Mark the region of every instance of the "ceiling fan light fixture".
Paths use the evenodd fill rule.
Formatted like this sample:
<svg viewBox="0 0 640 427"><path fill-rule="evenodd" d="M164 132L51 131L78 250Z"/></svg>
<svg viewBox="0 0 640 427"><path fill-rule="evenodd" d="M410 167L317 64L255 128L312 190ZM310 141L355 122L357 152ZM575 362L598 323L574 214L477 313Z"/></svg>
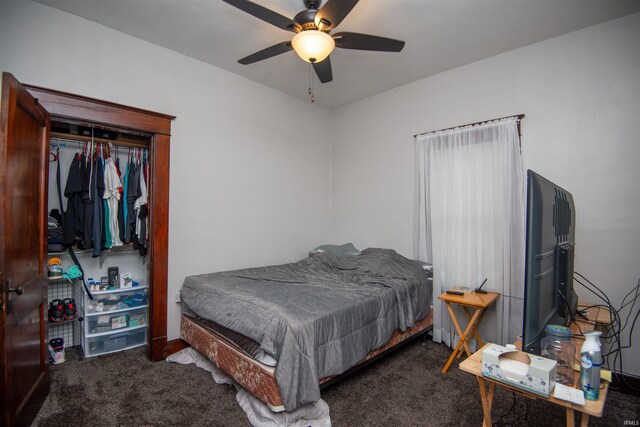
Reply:
<svg viewBox="0 0 640 427"><path fill-rule="evenodd" d="M316 30L306 30L298 33L294 36L291 42L293 48L300 57L305 61L311 63L317 63L322 61L328 57L335 47L335 42L331 36L324 32Z"/></svg>

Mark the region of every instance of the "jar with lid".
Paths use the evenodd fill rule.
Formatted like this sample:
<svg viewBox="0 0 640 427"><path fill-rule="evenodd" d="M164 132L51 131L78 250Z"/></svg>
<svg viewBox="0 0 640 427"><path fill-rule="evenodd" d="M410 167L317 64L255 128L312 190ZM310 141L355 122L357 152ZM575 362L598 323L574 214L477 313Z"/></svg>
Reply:
<svg viewBox="0 0 640 427"><path fill-rule="evenodd" d="M558 325L546 325L545 330L546 336L541 340L541 356L557 361L556 372L556 382L564 385L573 386L575 378L573 366L574 364L576 350L572 340L573 335L571 329L567 327Z"/></svg>

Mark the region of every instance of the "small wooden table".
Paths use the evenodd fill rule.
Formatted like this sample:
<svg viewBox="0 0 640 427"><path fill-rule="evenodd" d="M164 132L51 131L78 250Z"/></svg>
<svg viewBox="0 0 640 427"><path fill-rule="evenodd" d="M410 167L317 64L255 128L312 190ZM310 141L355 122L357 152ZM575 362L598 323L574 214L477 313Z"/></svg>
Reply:
<svg viewBox="0 0 640 427"><path fill-rule="evenodd" d="M461 356L464 349L468 357L472 356L467 343L472 336L475 336L479 346L484 345L477 331L477 328L481 321L488 307L501 295L495 292L480 293L470 292L466 292L462 295L447 294L446 292L437 297L446 303L447 309L450 315L460 339L442 370L443 373L446 373L454 359ZM469 323L463 332L453 310L452 304L457 304L462 306L469 321ZM469 310L470 308L476 309L472 315Z"/></svg>
<svg viewBox="0 0 640 427"><path fill-rule="evenodd" d="M482 351L487 345L459 364L459 368L464 371L475 375L479 384L484 416L483 426L491 426L491 411L494 392L496 384L508 390L533 399L541 399L566 408L566 426L575 427L575 411L582 412L581 423L582 427L588 426L590 416L602 417L609 384L607 381L601 381L599 399L595 401L587 399L584 406L579 405L553 397L553 391L548 398L535 394L527 392L507 384L482 375ZM587 310L589 321L576 321L580 325L571 324L574 334L591 330L598 324L603 325L611 323L610 316L607 309L593 308ZM581 341L574 339L574 344L578 353L580 349ZM575 372L574 384L579 384L579 372ZM519 339L516 343L516 348L521 348L521 343Z"/></svg>

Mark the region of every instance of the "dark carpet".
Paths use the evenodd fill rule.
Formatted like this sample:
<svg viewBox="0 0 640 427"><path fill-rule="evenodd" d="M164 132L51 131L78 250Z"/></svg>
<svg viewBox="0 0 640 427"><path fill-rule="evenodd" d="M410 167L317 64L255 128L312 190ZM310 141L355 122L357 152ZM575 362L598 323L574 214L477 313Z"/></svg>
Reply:
<svg viewBox="0 0 640 427"><path fill-rule="evenodd" d="M209 373L192 365L181 365L165 362L148 362L143 349L139 349L83 360L75 349L67 349L67 363L51 367L52 386L50 394L33 424L39 426L81 425L86 426L249 426L247 418L236 402L234 387L216 384ZM323 391L322 396L330 407L333 426L468 426L482 425L482 410L476 377L458 370L456 361L445 376L440 371L451 350L443 345L420 338ZM533 400L507 393L497 386L492 413L494 425L565 426L565 413L563 409L538 399ZM640 417L640 398L613 391L609 392L603 418L591 418L591 426L612 426L637 425Z"/></svg>

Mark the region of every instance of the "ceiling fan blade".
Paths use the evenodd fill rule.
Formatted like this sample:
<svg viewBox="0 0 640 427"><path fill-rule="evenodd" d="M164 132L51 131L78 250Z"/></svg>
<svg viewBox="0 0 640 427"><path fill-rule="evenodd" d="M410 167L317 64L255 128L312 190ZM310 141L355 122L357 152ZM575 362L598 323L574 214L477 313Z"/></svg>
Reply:
<svg viewBox="0 0 640 427"><path fill-rule="evenodd" d="M286 41L272 46L257 52L253 54L239 60L237 61L241 64L246 65L270 58L289 51L293 49L290 41Z"/></svg>
<svg viewBox="0 0 640 427"><path fill-rule="evenodd" d="M347 49L377 51L400 52L406 43L403 41L371 35L347 32L331 34L335 41L336 47Z"/></svg>
<svg viewBox="0 0 640 427"><path fill-rule="evenodd" d="M321 83L325 83L329 82L333 80L332 73L332 69L329 56L327 58L320 62L312 64L315 71Z"/></svg>
<svg viewBox="0 0 640 427"><path fill-rule="evenodd" d="M271 10L247 0L222 0L225 2L243 11L252 15L277 27L289 31L294 31L295 24L293 20Z"/></svg>
<svg viewBox="0 0 640 427"><path fill-rule="evenodd" d="M358 2L358 0L328 0L321 8L318 12L315 18L315 23L322 30L327 30L332 29L339 25L342 20L347 16Z"/></svg>

